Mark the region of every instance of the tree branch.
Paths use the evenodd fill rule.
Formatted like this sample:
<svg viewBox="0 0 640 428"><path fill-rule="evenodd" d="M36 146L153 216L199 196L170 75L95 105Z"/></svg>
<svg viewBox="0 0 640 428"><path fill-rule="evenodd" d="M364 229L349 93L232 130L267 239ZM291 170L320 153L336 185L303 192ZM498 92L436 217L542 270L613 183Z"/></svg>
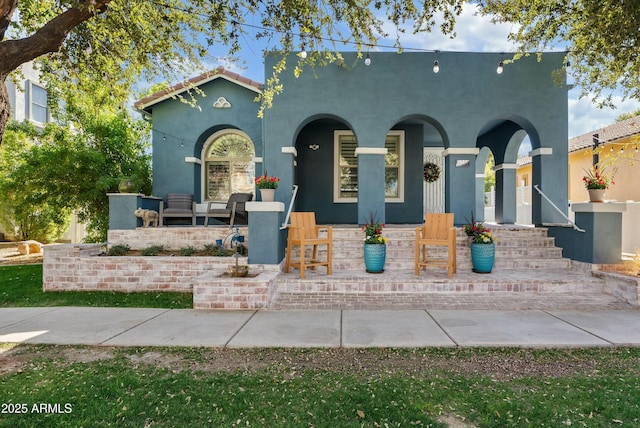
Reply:
<svg viewBox="0 0 640 428"><path fill-rule="evenodd" d="M21 39L0 41L0 75L5 75L14 70L22 64L38 57L44 54L58 51L70 31L83 22L104 11L112 0L84 0L79 2L77 6L67 10L49 21L31 36ZM0 0L0 14L3 10L1 6L8 1L7 9L13 5L14 10L17 0ZM0 15L0 19L4 18L4 15Z"/></svg>
<svg viewBox="0 0 640 428"><path fill-rule="evenodd" d="M11 21L11 18L17 6L18 0L0 0L0 41L2 41L8 28Z"/></svg>

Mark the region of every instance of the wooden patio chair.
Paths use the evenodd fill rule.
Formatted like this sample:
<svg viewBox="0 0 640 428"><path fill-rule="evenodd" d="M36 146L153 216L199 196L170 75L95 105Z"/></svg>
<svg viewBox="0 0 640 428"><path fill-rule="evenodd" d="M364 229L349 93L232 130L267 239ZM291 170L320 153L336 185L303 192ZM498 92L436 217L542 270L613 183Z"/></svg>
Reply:
<svg viewBox="0 0 640 428"><path fill-rule="evenodd" d="M291 224L289 228L285 264L285 272L288 273L291 267L297 267L300 271L300 279L304 278L305 271L309 266L313 271L318 266L326 266L328 275L332 274L332 227L316 225L315 216L315 212L291 212ZM318 245L327 245L327 255L325 261L319 261L317 258ZM297 260L291 260L292 250L294 246L300 247L300 258ZM305 257L305 250L308 245L313 247L311 260ZM325 232L326 236L320 237L321 230Z"/></svg>
<svg viewBox="0 0 640 428"><path fill-rule="evenodd" d="M213 208L214 202L209 202L204 222L206 228L209 224L209 219L211 218L219 220L231 226L235 224L240 224L244 225L248 224L248 214L245 208L245 203L251 201L254 196L250 193L234 193L229 198L225 208Z"/></svg>
<svg viewBox="0 0 640 428"><path fill-rule="evenodd" d="M167 195L166 203L160 200L159 219L160 226L165 226L165 219L170 218L190 218L192 221L192 226L196 226L196 204L192 194L172 193Z"/></svg>
<svg viewBox="0 0 640 428"><path fill-rule="evenodd" d="M454 213L425 213L425 225L415 229L415 275L419 275L420 268L425 270L427 266L446 266L448 278L451 278L453 273L457 272L456 247L456 229L454 226ZM447 258L427 258L426 246L447 247Z"/></svg>

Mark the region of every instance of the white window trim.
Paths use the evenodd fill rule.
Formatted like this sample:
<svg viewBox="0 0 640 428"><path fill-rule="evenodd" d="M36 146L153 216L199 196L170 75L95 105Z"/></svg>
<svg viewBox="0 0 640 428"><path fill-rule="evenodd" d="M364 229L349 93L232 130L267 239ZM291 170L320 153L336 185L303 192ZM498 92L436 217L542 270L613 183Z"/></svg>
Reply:
<svg viewBox="0 0 640 428"><path fill-rule="evenodd" d="M236 134L241 136L251 142L254 147L254 155L255 153L255 145L250 137L244 132L238 129L231 128L227 128L216 132L207 138L204 144L201 152L200 161L203 166L201 169L201 200L203 203L214 202L227 202L225 201L216 201L208 199L206 190L207 182L207 170L205 166L208 158L206 153L209 151L211 144L221 136L229 134ZM250 157L251 161L255 163L255 157Z"/></svg>
<svg viewBox="0 0 640 428"><path fill-rule="evenodd" d="M37 125L44 125L50 122L50 110L48 104L48 92L45 87L28 79L29 85L28 98L27 102L28 114L28 119L32 122ZM47 103L44 107L46 108L46 113L45 122L41 122L35 119L33 115L33 88L36 87L43 90L47 97Z"/></svg>
<svg viewBox="0 0 640 428"><path fill-rule="evenodd" d="M334 130L334 154L333 203L354 203L358 202L358 197L340 197L340 149L339 144L341 136L354 136L353 132L349 130ZM385 203L404 203L404 191L405 185L404 172L405 164L404 160L405 130L392 130L387 133L387 136L398 136L399 140L398 155L399 159L398 174L398 197L394 198L385 198ZM356 150L356 157L360 154L367 154L367 148L358 147ZM378 150L387 150L385 149L375 149Z"/></svg>

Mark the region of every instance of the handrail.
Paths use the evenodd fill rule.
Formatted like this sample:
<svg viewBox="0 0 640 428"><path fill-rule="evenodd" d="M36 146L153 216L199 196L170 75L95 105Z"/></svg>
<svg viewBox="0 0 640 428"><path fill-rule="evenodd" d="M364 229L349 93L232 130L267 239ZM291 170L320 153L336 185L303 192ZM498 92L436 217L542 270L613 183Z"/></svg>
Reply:
<svg viewBox="0 0 640 428"><path fill-rule="evenodd" d="M537 184L533 186L535 190L557 210L568 222L573 228L575 230L585 233L586 231L580 228L566 215L544 194Z"/></svg>
<svg viewBox="0 0 640 428"><path fill-rule="evenodd" d="M292 196L286 216L284 221L281 227L280 226L280 230L286 229L288 227L287 225L289 221L289 219L298 190L298 185L293 185L293 189Z"/></svg>

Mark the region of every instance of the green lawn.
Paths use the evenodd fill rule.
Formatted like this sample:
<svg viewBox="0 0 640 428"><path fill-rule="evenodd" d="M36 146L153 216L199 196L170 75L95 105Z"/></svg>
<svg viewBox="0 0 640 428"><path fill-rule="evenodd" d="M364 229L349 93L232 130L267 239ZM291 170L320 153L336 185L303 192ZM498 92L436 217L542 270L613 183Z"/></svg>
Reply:
<svg viewBox="0 0 640 428"><path fill-rule="evenodd" d="M184 308L192 308L192 293L161 292L125 293L107 292L42 292L42 264L35 265L0 266L0 307L66 306L122 307Z"/></svg>
<svg viewBox="0 0 640 428"><path fill-rule="evenodd" d="M139 427L413 427L446 427L445 422L458 421L458 427L603 427L640 425L640 350L627 348L576 350L465 349L396 350L392 349L338 349L306 350L143 348L89 348L21 345L11 353L22 364L0 375L4 413L0 414L0 427L85 427L108 426ZM40 403L58 405L41 414ZM17 404L27 414L15 414Z"/></svg>

